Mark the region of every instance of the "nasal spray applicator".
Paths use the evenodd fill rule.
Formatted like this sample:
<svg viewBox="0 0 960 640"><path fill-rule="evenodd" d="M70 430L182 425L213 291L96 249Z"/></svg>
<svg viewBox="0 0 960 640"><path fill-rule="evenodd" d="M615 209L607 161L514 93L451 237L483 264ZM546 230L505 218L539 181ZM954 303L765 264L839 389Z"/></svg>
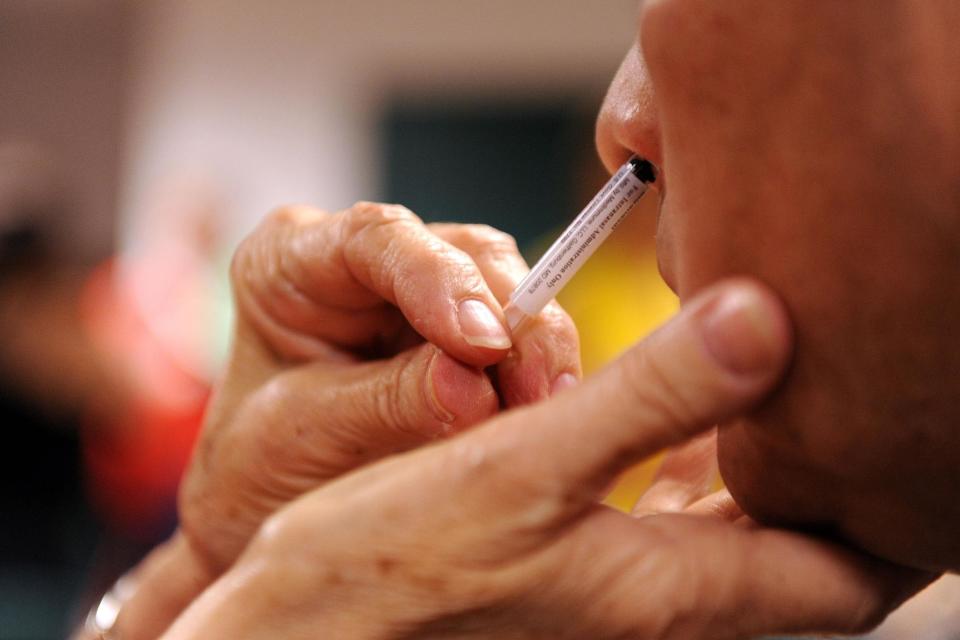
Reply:
<svg viewBox="0 0 960 640"><path fill-rule="evenodd" d="M611 178L540 259L511 294L504 311L510 331L516 331L530 316L536 316L549 301L554 298L607 238L656 180L656 169L646 160L633 155Z"/></svg>

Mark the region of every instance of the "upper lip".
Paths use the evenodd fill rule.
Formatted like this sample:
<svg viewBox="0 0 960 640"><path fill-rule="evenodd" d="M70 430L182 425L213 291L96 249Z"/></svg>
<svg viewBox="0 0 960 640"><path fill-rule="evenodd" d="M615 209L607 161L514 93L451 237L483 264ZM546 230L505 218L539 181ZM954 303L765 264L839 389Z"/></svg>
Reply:
<svg viewBox="0 0 960 640"><path fill-rule="evenodd" d="M660 189L657 212L656 233L656 242L657 248L656 253L658 268L661 277L669 288L676 294L678 293L673 265L671 258L672 252L669 246L667 246L668 241L664 234L664 221L666 198L666 192Z"/></svg>

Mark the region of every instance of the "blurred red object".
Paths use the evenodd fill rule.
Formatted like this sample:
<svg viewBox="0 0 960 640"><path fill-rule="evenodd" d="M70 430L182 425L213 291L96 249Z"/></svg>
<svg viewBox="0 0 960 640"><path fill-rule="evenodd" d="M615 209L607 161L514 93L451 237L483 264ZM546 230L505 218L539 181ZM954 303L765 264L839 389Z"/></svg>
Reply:
<svg viewBox="0 0 960 640"><path fill-rule="evenodd" d="M130 383L125 389L107 390L108 403L101 402L84 417L82 443L91 500L109 527L120 533L148 542L164 534L174 524L177 488L203 420L204 409L210 393L210 383L188 370L152 330L134 300L118 284L116 261L111 260L96 269L87 282L80 302L83 321L95 341L127 374ZM161 296L170 292L156 291L154 295Z"/></svg>

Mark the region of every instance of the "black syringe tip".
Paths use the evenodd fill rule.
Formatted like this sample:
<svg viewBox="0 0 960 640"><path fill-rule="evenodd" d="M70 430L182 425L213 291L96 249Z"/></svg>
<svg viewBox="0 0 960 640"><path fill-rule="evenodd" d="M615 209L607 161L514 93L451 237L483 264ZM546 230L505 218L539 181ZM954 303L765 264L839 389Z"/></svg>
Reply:
<svg viewBox="0 0 960 640"><path fill-rule="evenodd" d="M632 173L643 182L650 185L656 181L656 171L653 164L642 158L635 156L629 160Z"/></svg>

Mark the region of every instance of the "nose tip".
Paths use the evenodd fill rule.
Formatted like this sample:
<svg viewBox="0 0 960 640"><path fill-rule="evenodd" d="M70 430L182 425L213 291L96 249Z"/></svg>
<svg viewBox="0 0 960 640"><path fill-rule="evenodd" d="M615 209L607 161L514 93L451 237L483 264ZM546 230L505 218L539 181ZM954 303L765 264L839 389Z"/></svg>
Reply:
<svg viewBox="0 0 960 640"><path fill-rule="evenodd" d="M632 156L636 155L651 162L659 169L663 169L659 127L656 115L653 88L638 48L635 44L628 52L610 86L597 120L596 133L596 148L606 168L612 172L624 164ZM657 186L662 185L662 174L657 176Z"/></svg>
<svg viewBox="0 0 960 640"><path fill-rule="evenodd" d="M596 135L596 146L601 159L608 170L613 172L634 156L645 159L661 170L663 163L659 140L659 131L652 117L633 113L613 112L607 109L606 104L598 119Z"/></svg>

